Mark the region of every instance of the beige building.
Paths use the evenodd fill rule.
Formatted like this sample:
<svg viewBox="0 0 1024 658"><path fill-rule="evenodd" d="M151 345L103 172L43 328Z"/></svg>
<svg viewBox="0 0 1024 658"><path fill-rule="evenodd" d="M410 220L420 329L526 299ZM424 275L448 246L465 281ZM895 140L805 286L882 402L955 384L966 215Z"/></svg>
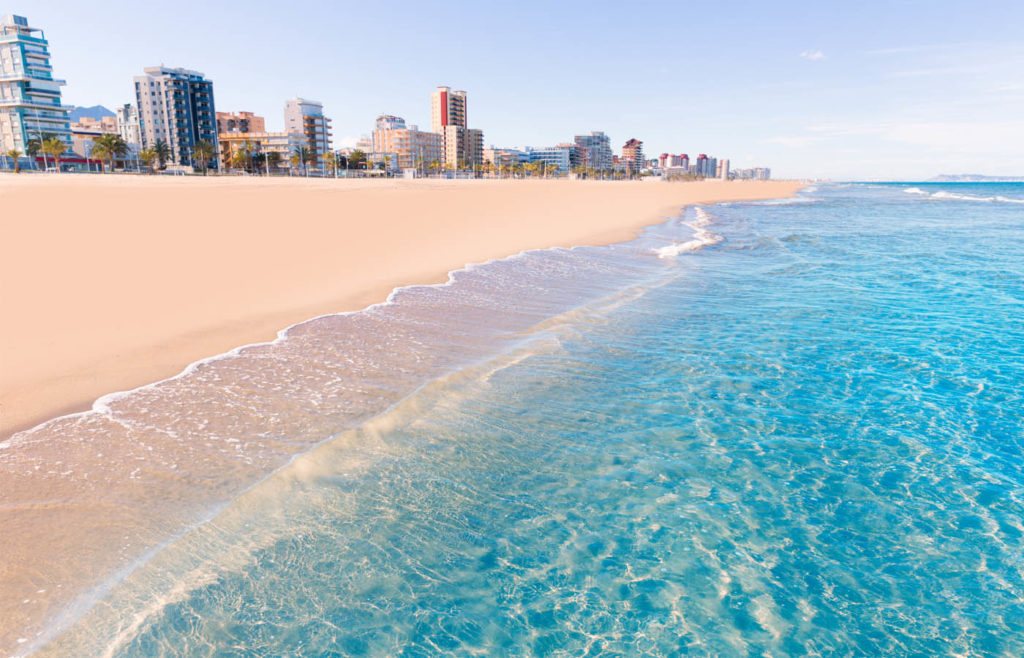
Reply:
<svg viewBox="0 0 1024 658"><path fill-rule="evenodd" d="M83 116L79 121L70 123L72 144L72 151L82 157L90 156L93 141L98 137L104 134L119 134L119 130L117 118L108 116L97 119Z"/></svg>
<svg viewBox="0 0 1024 658"><path fill-rule="evenodd" d="M242 112L216 112L216 118L219 134L228 133L266 133L265 119L250 112Z"/></svg>
<svg viewBox="0 0 1024 658"><path fill-rule="evenodd" d="M280 157L280 166L288 166L291 155L295 147L301 145L299 140L285 132L229 132L220 134L218 138L220 153L220 160L225 169L234 167L232 162L236 152L247 148L256 153L278 153Z"/></svg>
<svg viewBox="0 0 1024 658"><path fill-rule="evenodd" d="M287 101L284 114L285 122L285 132L303 143L299 144L308 148L310 153L310 164L314 167L319 167L324 154L331 150L332 135L331 128L331 120L323 115L323 106L320 102L299 98L295 98Z"/></svg>
<svg viewBox="0 0 1024 658"><path fill-rule="evenodd" d="M432 132L439 134L443 140L443 162L450 167L470 167L483 164L483 131L467 128L467 95L465 91L453 90L449 87L443 86L432 92L431 103Z"/></svg>
<svg viewBox="0 0 1024 658"><path fill-rule="evenodd" d="M373 149L375 153L393 153L398 161L395 165L398 169L417 169L429 166L431 162L444 162L444 140L436 133L431 133L416 129L416 125L408 128L398 128L373 131Z"/></svg>

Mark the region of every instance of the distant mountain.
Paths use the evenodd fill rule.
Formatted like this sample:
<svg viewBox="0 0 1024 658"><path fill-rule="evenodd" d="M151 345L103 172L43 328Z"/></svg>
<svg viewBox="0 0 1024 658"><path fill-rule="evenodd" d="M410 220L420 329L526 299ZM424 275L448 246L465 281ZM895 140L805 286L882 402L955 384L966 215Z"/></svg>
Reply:
<svg viewBox="0 0 1024 658"><path fill-rule="evenodd" d="M115 113L101 105L96 105L89 107L76 107L70 114L70 120L74 122L86 117L98 120L104 117L114 117Z"/></svg>
<svg viewBox="0 0 1024 658"><path fill-rule="evenodd" d="M993 176L973 174L959 174L957 175L942 175L932 178L924 182L936 182L940 183L961 182L1020 182L1024 181L1024 177L1020 176Z"/></svg>

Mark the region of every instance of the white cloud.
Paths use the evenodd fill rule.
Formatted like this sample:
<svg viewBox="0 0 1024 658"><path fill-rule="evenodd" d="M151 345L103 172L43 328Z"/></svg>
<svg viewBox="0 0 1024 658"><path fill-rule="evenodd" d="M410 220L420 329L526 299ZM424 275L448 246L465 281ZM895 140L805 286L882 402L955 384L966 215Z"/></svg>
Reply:
<svg viewBox="0 0 1024 658"><path fill-rule="evenodd" d="M800 57L813 61L823 60L825 57L824 53L820 50L816 50L812 51L806 50L800 53Z"/></svg>

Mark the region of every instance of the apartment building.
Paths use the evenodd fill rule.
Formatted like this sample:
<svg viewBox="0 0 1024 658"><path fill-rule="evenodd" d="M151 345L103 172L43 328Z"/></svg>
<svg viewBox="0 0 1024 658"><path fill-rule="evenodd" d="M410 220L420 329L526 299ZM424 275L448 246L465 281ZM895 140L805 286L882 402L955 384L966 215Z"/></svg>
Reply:
<svg viewBox="0 0 1024 658"><path fill-rule="evenodd" d="M395 158L395 162L390 162L391 168L404 169L419 169L427 167L433 162L444 163L444 141L440 133L420 131L416 125L408 126L403 118L391 115L382 115L377 118L372 138L372 153L386 154Z"/></svg>
<svg viewBox="0 0 1024 658"><path fill-rule="evenodd" d="M633 173L638 172L645 167L646 162L643 152L643 142L634 138L632 138L625 143L622 149L622 155L619 161L622 168L626 171Z"/></svg>
<svg viewBox="0 0 1024 658"><path fill-rule="evenodd" d="M285 132L295 138L309 150L309 162L311 166L316 167L320 165L325 154L331 151L332 134L331 127L331 120L324 115L322 103L316 101L300 98L295 98L287 101L284 114L285 122Z"/></svg>
<svg viewBox="0 0 1024 658"><path fill-rule="evenodd" d="M250 112L217 112L216 117L218 134L231 133L247 133L251 132L262 133L266 132L265 119Z"/></svg>
<svg viewBox="0 0 1024 658"><path fill-rule="evenodd" d="M61 104L61 88L66 82L53 77L48 42L42 30L29 26L26 17L10 14L0 18L0 152L16 149L25 154L29 142L43 135L52 135L71 147L71 132L68 109Z"/></svg>
<svg viewBox="0 0 1024 658"><path fill-rule="evenodd" d="M573 140L580 151L581 165L593 170L611 170L613 166L613 154L610 144L610 140L606 134L600 131L594 131L585 135L576 135Z"/></svg>
<svg viewBox="0 0 1024 658"><path fill-rule="evenodd" d="M118 129L118 132L122 138L128 145L130 150L136 153L141 150L141 146L142 140L138 115L138 110L136 104L128 103L115 108L115 112Z"/></svg>
<svg viewBox="0 0 1024 658"><path fill-rule="evenodd" d="M91 155L92 146L95 139L105 134L119 134L117 117L106 116L99 119L88 117L83 117L77 121L70 124L72 142L71 151L77 155L86 158Z"/></svg>
<svg viewBox="0 0 1024 658"><path fill-rule="evenodd" d="M467 128L467 95L465 91L454 90L446 86L440 86L431 95L431 131L442 136L443 142L443 162L450 167L472 167L483 163L484 139L482 130Z"/></svg>
<svg viewBox="0 0 1024 658"><path fill-rule="evenodd" d="M171 164L203 166L194 160L194 148L199 141L208 141L216 147L218 138L212 81L206 79L202 73L185 69L160 66L144 68L144 75L134 78L136 102L143 148L152 148L161 140L171 149ZM217 168L216 156L205 165L211 168Z"/></svg>

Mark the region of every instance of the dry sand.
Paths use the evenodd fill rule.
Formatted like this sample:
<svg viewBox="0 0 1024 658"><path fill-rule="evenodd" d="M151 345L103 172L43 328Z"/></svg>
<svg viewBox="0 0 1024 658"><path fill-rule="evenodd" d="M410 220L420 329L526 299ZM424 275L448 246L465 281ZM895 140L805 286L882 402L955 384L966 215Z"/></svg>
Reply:
<svg viewBox="0 0 1024 658"><path fill-rule="evenodd" d="M678 214L681 205L790 196L801 187L795 182L737 182L415 181L144 177L6 174L0 182L0 439L56 416L89 408L96 397L174 376L190 363L250 343L274 339L278 330L317 315L358 309L385 299L395 286L443 281L452 269L534 248L609 243L629 239L640 228Z"/></svg>

